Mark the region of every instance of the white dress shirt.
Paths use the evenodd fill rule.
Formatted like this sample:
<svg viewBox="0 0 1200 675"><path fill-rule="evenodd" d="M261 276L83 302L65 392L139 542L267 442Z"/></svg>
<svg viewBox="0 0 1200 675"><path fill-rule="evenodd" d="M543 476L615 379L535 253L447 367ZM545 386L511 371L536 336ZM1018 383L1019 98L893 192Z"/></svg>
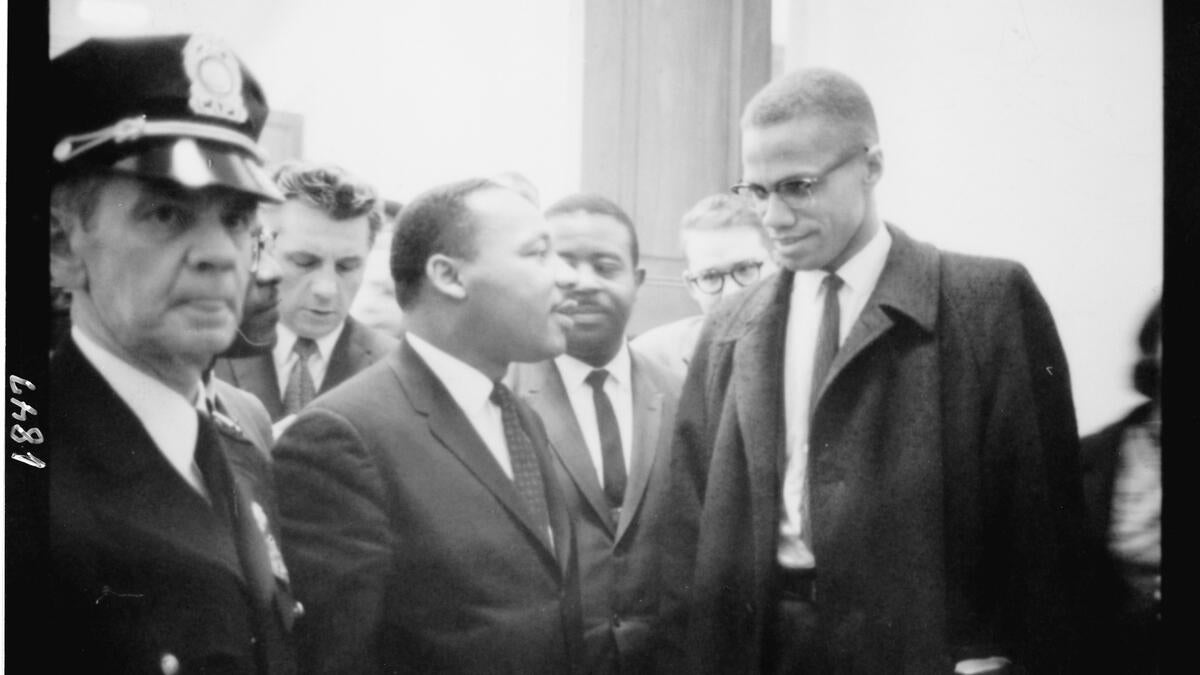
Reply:
<svg viewBox="0 0 1200 675"><path fill-rule="evenodd" d="M586 377L596 368L565 354L555 358L555 363L562 378L570 403L580 427L601 487L604 483L603 456L592 387L586 381ZM633 430L633 405L631 379L631 361L627 345L623 344L614 358L602 368L610 373L604 380L603 390L611 402L619 429L623 459L626 469L631 466Z"/></svg>
<svg viewBox="0 0 1200 675"><path fill-rule="evenodd" d="M280 395L284 396L287 389L289 375L299 357L293 350L299 336L281 322L277 324L278 339L272 351ZM331 353L345 327L344 320L330 333L315 340L317 351L309 358L307 363L314 387L314 392L320 391L328 366Z"/></svg>
<svg viewBox="0 0 1200 675"><path fill-rule="evenodd" d="M91 338L76 325L71 328L71 337L87 361L91 363L138 419L159 451L185 482L207 499L207 493L202 475L194 459L198 430L197 411L206 406L202 384L198 381L196 386L197 400L193 403L167 385L127 363Z"/></svg>
<svg viewBox="0 0 1200 675"><path fill-rule="evenodd" d="M403 337L424 361L443 384L507 476L512 480L514 473L504 431L501 408L489 400L495 384L479 370L438 348L411 332L407 332Z"/></svg>
<svg viewBox="0 0 1200 675"><path fill-rule="evenodd" d="M815 561L811 551L806 514L808 499L807 468L810 400L813 364L825 299L824 270L795 272L789 303L784 356L784 395L786 439L786 466L784 474L778 544L778 561L782 567L795 569L814 568ZM838 293L840 315L839 346L843 344L874 290L885 264L892 239L883 226L866 246L836 271L844 283Z"/></svg>

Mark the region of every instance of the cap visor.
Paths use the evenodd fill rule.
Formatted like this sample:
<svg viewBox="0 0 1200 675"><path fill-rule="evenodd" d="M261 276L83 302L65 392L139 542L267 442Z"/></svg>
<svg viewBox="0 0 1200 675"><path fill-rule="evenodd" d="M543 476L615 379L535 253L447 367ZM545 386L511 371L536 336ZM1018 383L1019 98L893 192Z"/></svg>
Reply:
<svg viewBox="0 0 1200 675"><path fill-rule="evenodd" d="M121 158L112 164L113 169L145 177L167 179L191 189L219 186L251 194L267 201L283 202L284 198L257 159L243 150L229 145L190 138L177 138L167 142L157 143L141 148L134 154Z"/></svg>

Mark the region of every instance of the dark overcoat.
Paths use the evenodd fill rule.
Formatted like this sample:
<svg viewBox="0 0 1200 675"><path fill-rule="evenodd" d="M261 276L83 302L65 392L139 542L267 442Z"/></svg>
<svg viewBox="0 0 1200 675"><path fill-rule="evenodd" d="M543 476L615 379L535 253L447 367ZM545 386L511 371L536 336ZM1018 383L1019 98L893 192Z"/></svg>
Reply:
<svg viewBox="0 0 1200 675"><path fill-rule="evenodd" d="M878 285L838 353L816 402L809 447L810 516L817 573L816 594L837 673L950 673L956 660L974 656L1005 655L1030 672L1070 672L1073 663L1078 589L1072 572L1079 561L1082 514L1077 433L1066 362L1051 315L1026 270L1016 263L941 252L889 225L894 240ZM663 607L671 638L662 654L664 670L676 672L758 672L766 613L773 607L785 417L802 413L783 410L783 348L792 273L764 280L715 312L704 329L682 394L673 451L672 492L678 515L668 530L665 582L673 587Z"/></svg>

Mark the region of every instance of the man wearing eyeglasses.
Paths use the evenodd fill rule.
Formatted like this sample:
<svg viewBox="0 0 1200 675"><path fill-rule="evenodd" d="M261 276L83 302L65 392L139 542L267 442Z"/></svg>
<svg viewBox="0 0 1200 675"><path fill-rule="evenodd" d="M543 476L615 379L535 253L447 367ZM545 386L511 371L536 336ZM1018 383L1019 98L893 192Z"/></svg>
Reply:
<svg viewBox="0 0 1200 675"><path fill-rule="evenodd" d="M700 315L691 316L645 331L631 342L641 353L677 374L680 380L685 376L706 315L722 300L733 296L760 279L775 272L777 268L770 257L769 244L757 213L745 202L733 195L722 193L704 197L683 216L681 222L681 240L686 266L683 275L689 293L703 311Z"/></svg>
<svg viewBox="0 0 1200 675"><path fill-rule="evenodd" d="M671 485L676 520L665 528L668 638L662 654L664 672L1040 673L1076 670L1082 508L1076 426L1065 359L1051 315L1026 269L1013 262L942 252L879 218L873 193L885 167L871 103L860 85L837 71L811 68L772 81L749 102L742 118L743 181L734 187L760 214L783 272L713 311L699 342L680 401Z"/></svg>

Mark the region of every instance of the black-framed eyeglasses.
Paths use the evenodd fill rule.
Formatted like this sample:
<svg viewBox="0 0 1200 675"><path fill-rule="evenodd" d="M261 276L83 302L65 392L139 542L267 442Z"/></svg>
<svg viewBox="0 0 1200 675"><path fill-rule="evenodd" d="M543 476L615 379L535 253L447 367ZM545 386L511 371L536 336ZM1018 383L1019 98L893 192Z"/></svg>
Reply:
<svg viewBox="0 0 1200 675"><path fill-rule="evenodd" d="M744 199L756 209L764 209L771 193L776 193L791 208L800 208L812 204L817 187L830 175L856 158L873 150L875 146L862 146L842 156L833 164L814 176L806 177L791 177L778 181L774 186L769 188L755 183L739 182L730 188L731 192Z"/></svg>
<svg viewBox="0 0 1200 675"><path fill-rule="evenodd" d="M260 227L252 234L253 240L251 244L251 252L250 273L254 275L258 271L262 258L273 243L277 234L275 231Z"/></svg>
<svg viewBox="0 0 1200 675"><path fill-rule="evenodd" d="M684 273L684 279L701 292L712 295L720 294L723 290L726 277L732 278L734 282L743 287L750 285L759 279L764 261L760 260L746 260L735 264L725 270L715 269L704 270L696 274Z"/></svg>

